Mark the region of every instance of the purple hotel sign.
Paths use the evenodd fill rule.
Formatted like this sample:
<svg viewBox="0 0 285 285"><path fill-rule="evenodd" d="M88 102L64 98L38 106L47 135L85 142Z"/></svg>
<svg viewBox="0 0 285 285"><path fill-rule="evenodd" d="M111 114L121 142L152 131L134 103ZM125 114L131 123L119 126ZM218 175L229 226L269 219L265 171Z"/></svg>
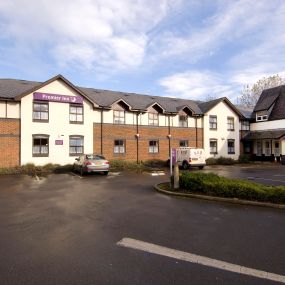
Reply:
<svg viewBox="0 0 285 285"><path fill-rule="evenodd" d="M43 93L38 92L34 92L33 97L34 100L38 100L56 102L65 103L69 103L82 104L83 102L83 98L79 96L72 96L55 94Z"/></svg>

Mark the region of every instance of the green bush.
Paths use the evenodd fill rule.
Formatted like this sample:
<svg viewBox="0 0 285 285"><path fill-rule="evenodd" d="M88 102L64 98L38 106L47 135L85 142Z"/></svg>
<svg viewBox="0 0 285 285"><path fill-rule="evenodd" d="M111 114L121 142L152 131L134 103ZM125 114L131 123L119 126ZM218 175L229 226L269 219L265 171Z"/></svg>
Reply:
<svg viewBox="0 0 285 285"><path fill-rule="evenodd" d="M180 188L186 191L214 196L224 197L231 198L236 198L248 200L259 201L263 201L275 203L285 203L285 186L267 186L260 184L255 183L248 181L236 179L230 179L223 177L217 175L212 173L190 172L184 172L180 174Z"/></svg>
<svg viewBox="0 0 285 285"><path fill-rule="evenodd" d="M241 154L239 157L238 162L241 163L249 163L250 161L250 155L246 154Z"/></svg>
<svg viewBox="0 0 285 285"><path fill-rule="evenodd" d="M211 157L207 159L206 160L206 164L209 165L232 165L236 163L237 163L237 161L231 158L226 158L228 157L219 156L221 157L215 158Z"/></svg>

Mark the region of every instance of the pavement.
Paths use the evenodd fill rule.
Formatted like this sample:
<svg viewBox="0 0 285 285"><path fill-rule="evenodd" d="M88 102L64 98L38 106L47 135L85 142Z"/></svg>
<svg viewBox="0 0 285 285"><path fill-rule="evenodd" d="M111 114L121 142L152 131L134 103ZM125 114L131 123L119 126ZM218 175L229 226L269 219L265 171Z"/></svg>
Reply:
<svg viewBox="0 0 285 285"><path fill-rule="evenodd" d="M153 185L168 180L168 176L160 172L148 173L125 172L112 172L107 176L94 174L81 177L72 173L52 175L37 178L28 176L0 176L0 284L61 284L200 284L282 284L285 273L285 247L283 246L285 238L285 212L281 210L179 198L166 196L153 190ZM249 272L259 272L256 276L228 270L226 268L241 268L242 265ZM130 241L147 246L139 250L125 244L121 241ZM281 278L280 282L261 277L264 272ZM223 168L217 171L234 173ZM208 264L198 263L206 258ZM249 171L240 171L243 175ZM215 263L222 267L214 267ZM169 252L175 254L170 257Z"/></svg>

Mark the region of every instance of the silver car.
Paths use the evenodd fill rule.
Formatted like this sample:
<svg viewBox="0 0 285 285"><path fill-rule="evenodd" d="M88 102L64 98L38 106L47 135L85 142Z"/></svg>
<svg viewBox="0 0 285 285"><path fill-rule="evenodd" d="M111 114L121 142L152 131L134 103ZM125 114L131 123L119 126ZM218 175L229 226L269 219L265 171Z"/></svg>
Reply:
<svg viewBox="0 0 285 285"><path fill-rule="evenodd" d="M97 172L101 172L105 175L109 175L108 174L110 166L108 159L107 161L104 156L95 154L84 154L75 159L75 164L74 162L73 169L74 171L78 171L81 175L84 175L84 173Z"/></svg>

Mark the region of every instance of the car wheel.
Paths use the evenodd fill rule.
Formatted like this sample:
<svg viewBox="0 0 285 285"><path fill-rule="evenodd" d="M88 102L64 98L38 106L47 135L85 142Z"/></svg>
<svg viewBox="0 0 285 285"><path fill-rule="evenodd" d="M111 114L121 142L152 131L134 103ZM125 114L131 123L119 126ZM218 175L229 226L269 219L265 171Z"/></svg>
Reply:
<svg viewBox="0 0 285 285"><path fill-rule="evenodd" d="M189 167L188 163L184 161L182 165L182 169L184 170L188 170L189 168Z"/></svg>
<svg viewBox="0 0 285 285"><path fill-rule="evenodd" d="M199 168L201 171L204 167L205 166L199 166Z"/></svg>
<svg viewBox="0 0 285 285"><path fill-rule="evenodd" d="M103 173L104 175L108 175L108 171L104 171Z"/></svg>

